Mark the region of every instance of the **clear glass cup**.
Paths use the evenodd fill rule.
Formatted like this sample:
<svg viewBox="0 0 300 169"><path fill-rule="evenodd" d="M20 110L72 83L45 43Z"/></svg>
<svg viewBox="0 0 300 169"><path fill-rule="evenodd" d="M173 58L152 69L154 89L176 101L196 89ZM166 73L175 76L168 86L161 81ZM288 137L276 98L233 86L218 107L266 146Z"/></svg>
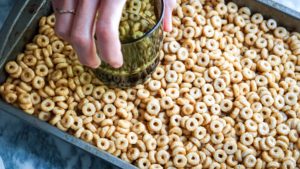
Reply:
<svg viewBox="0 0 300 169"><path fill-rule="evenodd" d="M163 0L153 0L154 9L156 17L155 21L147 19L146 21L154 27L150 29L139 38L126 41L121 41L122 52L124 61L122 68L115 69L106 63L102 62L100 67L94 70L95 75L105 84L109 86L116 87L125 88L134 86L145 82L155 70L160 61L159 54L162 47L163 37L163 32L162 23L164 12L164 4ZM127 10L128 14L131 13Z"/></svg>

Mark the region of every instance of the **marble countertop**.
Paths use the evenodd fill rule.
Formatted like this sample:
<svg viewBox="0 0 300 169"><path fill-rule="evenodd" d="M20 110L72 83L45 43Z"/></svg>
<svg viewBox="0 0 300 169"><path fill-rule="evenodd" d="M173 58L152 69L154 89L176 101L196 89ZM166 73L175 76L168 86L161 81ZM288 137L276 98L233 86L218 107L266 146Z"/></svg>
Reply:
<svg viewBox="0 0 300 169"><path fill-rule="evenodd" d="M299 0L272 0L279 3L287 7L295 10L299 12L300 12L300 9Z"/></svg>
<svg viewBox="0 0 300 169"><path fill-rule="evenodd" d="M20 120L5 113L0 112L0 169L94 169L99 168L103 169L108 168L104 163L97 158L84 151L73 146L57 138L39 130L26 124Z"/></svg>
<svg viewBox="0 0 300 169"><path fill-rule="evenodd" d="M103 169L108 168L101 160L80 149L68 144L61 140L53 136L51 136L37 129L26 124L20 120L0 111L0 169L88 169L99 168ZM9 11L16 0L0 0L0 29ZM295 4L300 0L273 0L283 4L300 12L300 6Z"/></svg>

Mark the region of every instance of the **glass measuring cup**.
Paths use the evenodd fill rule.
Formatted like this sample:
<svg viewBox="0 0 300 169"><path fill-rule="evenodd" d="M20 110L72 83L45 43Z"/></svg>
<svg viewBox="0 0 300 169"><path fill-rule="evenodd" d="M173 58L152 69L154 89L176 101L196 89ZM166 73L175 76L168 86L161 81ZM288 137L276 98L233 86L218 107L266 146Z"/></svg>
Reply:
<svg viewBox="0 0 300 169"><path fill-rule="evenodd" d="M122 68L115 69L106 63L102 62L99 68L94 70L95 75L105 84L109 86L124 88L134 86L138 84L144 83L155 69L159 63L159 52L162 46L163 36L162 21L164 13L164 4L163 0L150 0L154 8L155 17L151 19L141 15L137 16L141 19L136 22L142 22L146 23L150 25L148 30L144 33L136 32L135 31L131 37L125 35L125 38L120 37L123 57L124 61ZM134 11L123 10L123 14L130 16L134 14L139 15ZM140 0L127 0L130 1L142 1Z"/></svg>

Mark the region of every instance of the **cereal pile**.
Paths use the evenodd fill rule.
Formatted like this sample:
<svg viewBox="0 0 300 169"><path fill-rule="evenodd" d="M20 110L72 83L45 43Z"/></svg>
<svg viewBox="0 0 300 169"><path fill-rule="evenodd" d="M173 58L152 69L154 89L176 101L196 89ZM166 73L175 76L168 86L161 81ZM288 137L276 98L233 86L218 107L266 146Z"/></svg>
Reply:
<svg viewBox="0 0 300 169"><path fill-rule="evenodd" d="M120 39L123 43L123 41L127 42L133 39L137 39L141 37L152 28L155 24L157 19L155 13L154 4L154 0L128 0L123 10L119 29L120 35Z"/></svg>
<svg viewBox="0 0 300 169"><path fill-rule="evenodd" d="M189 0L179 0L173 16L174 30L166 36L161 54L162 61L160 65L147 83L125 90L108 88L95 78L91 70L82 66L70 45L55 36L53 28L55 20L54 16L44 17L40 20L39 34L34 37L33 42L27 45L24 53L17 56L17 60L8 62L5 68L9 75L6 82L0 87L1 94L6 101L45 121L114 155L141 168L253 168L295 168L300 165L300 106L299 102L300 84L300 34L295 32L291 33L271 19L264 20L263 16L258 13L252 14L248 7L239 8L232 2L226 4L221 0L203 1Z"/></svg>

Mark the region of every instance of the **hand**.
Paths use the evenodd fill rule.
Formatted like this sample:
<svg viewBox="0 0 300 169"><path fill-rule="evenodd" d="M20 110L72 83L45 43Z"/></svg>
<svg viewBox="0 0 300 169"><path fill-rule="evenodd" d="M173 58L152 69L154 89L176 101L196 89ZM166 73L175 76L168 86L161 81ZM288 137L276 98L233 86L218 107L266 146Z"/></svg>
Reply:
<svg viewBox="0 0 300 169"><path fill-rule="evenodd" d="M127 0L53 0L52 3L54 9L72 10L75 9L75 14L69 13L55 13L56 19L55 32L65 40L71 43L77 53L82 64L92 68L97 68L100 64L100 59L97 53L97 49L102 57L101 59L115 68L121 67L123 63L123 57L121 51L121 44L119 40L119 23L121 18L122 10ZM165 0L165 4L164 29L166 31L172 31L172 11L176 4L176 0ZM98 18L96 21L96 12L100 13ZM95 44L95 34L97 38L97 40Z"/></svg>

